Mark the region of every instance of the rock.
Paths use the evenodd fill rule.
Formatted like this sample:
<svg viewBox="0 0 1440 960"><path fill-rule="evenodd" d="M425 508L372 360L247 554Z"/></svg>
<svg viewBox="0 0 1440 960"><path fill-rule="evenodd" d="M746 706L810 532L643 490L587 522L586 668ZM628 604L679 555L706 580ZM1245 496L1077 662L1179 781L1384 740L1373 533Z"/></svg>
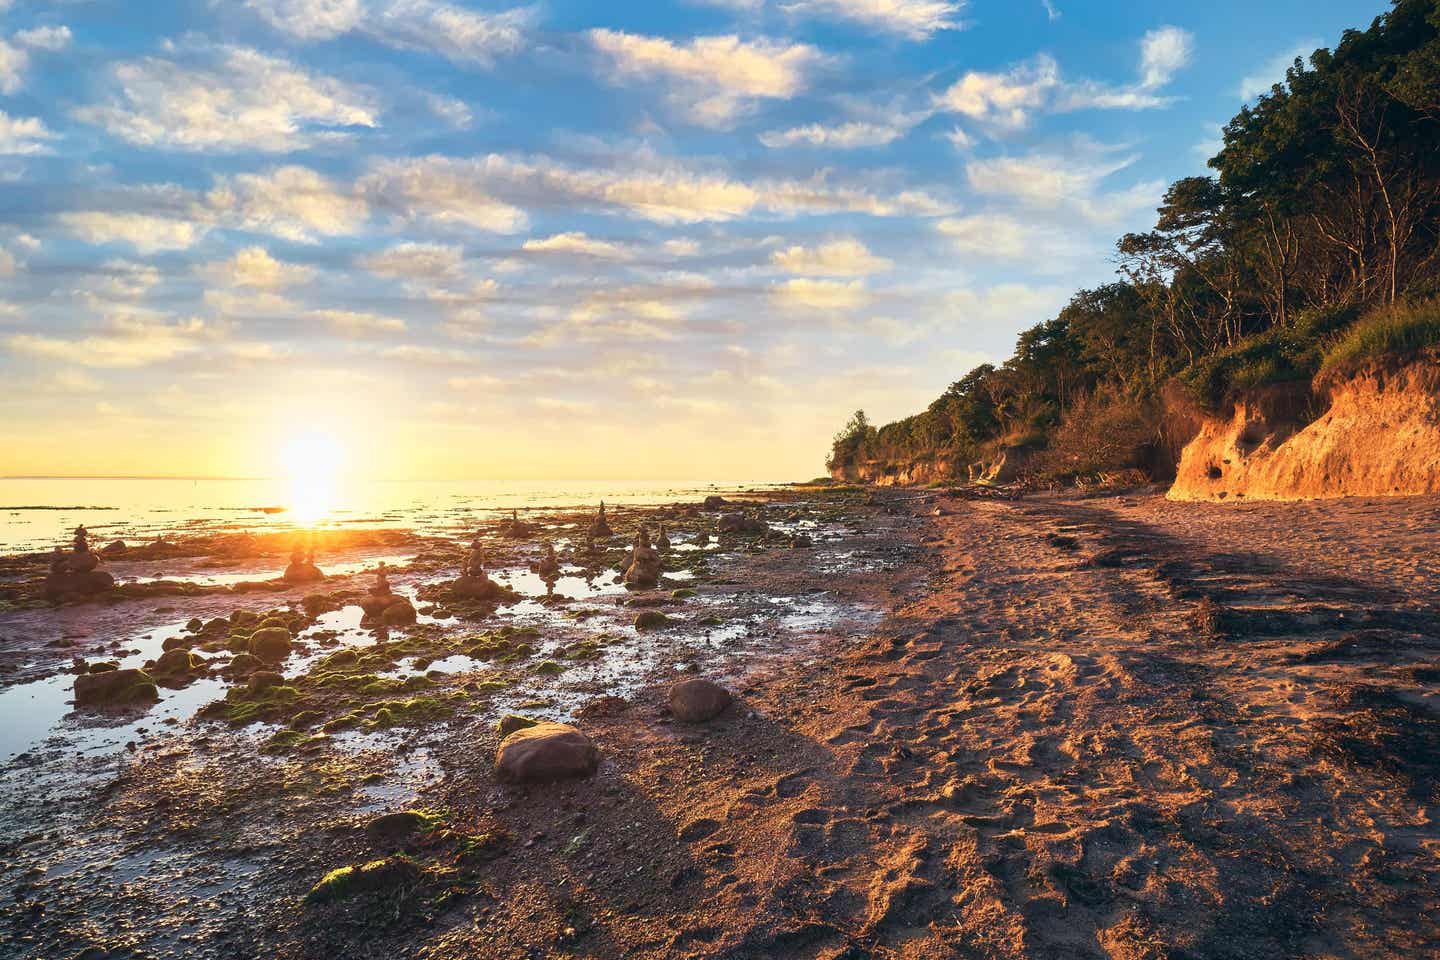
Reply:
<svg viewBox="0 0 1440 960"><path fill-rule="evenodd" d="M738 512L723 515L717 522L717 532L722 533L761 534L768 532L768 525L761 520L743 513Z"/></svg>
<svg viewBox="0 0 1440 960"><path fill-rule="evenodd" d="M393 603L385 607L379 618L382 625L389 627L409 626L415 624L418 618L417 611L408 599L401 597L396 597Z"/></svg>
<svg viewBox="0 0 1440 960"><path fill-rule="evenodd" d="M588 530L589 537L594 540L600 540L607 539L614 535L607 519L603 500L600 504L598 513L592 522Z"/></svg>
<svg viewBox="0 0 1440 960"><path fill-rule="evenodd" d="M703 509L712 511L720 509L729 503L724 497L717 495L711 495L706 497L703 503Z"/></svg>
<svg viewBox="0 0 1440 960"><path fill-rule="evenodd" d="M798 549L804 549L813 547L813 539L807 535L801 534L796 534L791 541L791 547Z"/></svg>
<svg viewBox="0 0 1440 960"><path fill-rule="evenodd" d="M306 904L326 903L348 899L361 894L397 890L415 882L420 878L420 868L404 856L393 856L360 865L344 867L329 873L314 886L306 897Z"/></svg>
<svg viewBox="0 0 1440 960"><path fill-rule="evenodd" d="M233 657L227 669L236 674L243 675L256 670L263 666L263 662L258 658L246 652L242 652Z"/></svg>
<svg viewBox="0 0 1440 960"><path fill-rule="evenodd" d="M170 675L190 672L204 665L204 661L190 653L189 649L175 648L164 652L155 662L153 668L156 673Z"/></svg>
<svg viewBox="0 0 1440 960"><path fill-rule="evenodd" d="M669 704L671 712L675 717L685 722L700 723L710 720L724 712L733 703L733 697L726 689L710 681L698 678L693 678L674 683L669 692Z"/></svg>
<svg viewBox="0 0 1440 960"><path fill-rule="evenodd" d="M325 574L313 563L306 561L298 561L288 565L283 575L283 581L292 584L299 584L317 582L325 579Z"/></svg>
<svg viewBox="0 0 1440 960"><path fill-rule="evenodd" d="M185 630L192 633L200 633L205 627L204 621L198 618L192 618L186 625Z"/></svg>
<svg viewBox="0 0 1440 960"><path fill-rule="evenodd" d="M509 734L501 743L496 753L496 770L500 779L515 782L546 782L592 776L598 768L600 753L588 737L570 725L545 722Z"/></svg>
<svg viewBox="0 0 1440 960"><path fill-rule="evenodd" d="M430 830L437 824L437 817L418 811L406 810L379 815L370 821L366 828L367 834L372 841L382 844L395 844L403 842L417 833Z"/></svg>
<svg viewBox="0 0 1440 960"><path fill-rule="evenodd" d="M249 639L249 653L268 663L277 663L284 660L292 651L292 638L289 629L278 627L270 627L257 630Z"/></svg>
<svg viewBox="0 0 1440 960"><path fill-rule="evenodd" d="M501 535L510 539L527 539L534 535L534 527L527 522L519 519L517 510L512 510L512 518L502 526Z"/></svg>
<svg viewBox="0 0 1440 960"><path fill-rule="evenodd" d="M106 556L111 557L122 556L128 552L128 545L122 540L116 540L102 548L101 553Z"/></svg>
<svg viewBox="0 0 1440 960"><path fill-rule="evenodd" d="M102 570L94 569L87 572L52 572L45 581L44 590L47 598L56 599L69 595L90 596L108 592L114 588L115 581L112 575Z"/></svg>
<svg viewBox="0 0 1440 960"><path fill-rule="evenodd" d="M663 612L651 609L642 611L635 618L633 624L636 629L641 631L659 629L669 624L669 619Z"/></svg>
<svg viewBox="0 0 1440 960"><path fill-rule="evenodd" d="M117 705L141 702L153 702L159 699L158 690L151 676L143 670L128 668L78 675L75 681L74 693L77 706Z"/></svg>
<svg viewBox="0 0 1440 960"><path fill-rule="evenodd" d="M162 650L166 651L181 650L188 650L195 642L195 637L183 636L170 637L165 639L162 644Z"/></svg>
<svg viewBox="0 0 1440 960"><path fill-rule="evenodd" d="M284 678L282 674L272 671L259 670L251 674L248 679L248 690L252 693L259 693L271 688L284 685Z"/></svg>
<svg viewBox="0 0 1440 960"><path fill-rule="evenodd" d="M498 734L503 738L507 737L513 732L535 726L541 722L532 718L513 714L509 714L502 718L497 725Z"/></svg>
<svg viewBox="0 0 1440 960"><path fill-rule="evenodd" d="M94 673L99 673L118 670L120 664L116 661L97 661L88 665L85 672Z"/></svg>
<svg viewBox="0 0 1440 960"><path fill-rule="evenodd" d="M650 543L646 529L642 524L637 533L636 540L630 552L630 560L624 571L623 582L628 586L642 588L654 588L658 583L661 572L661 559L659 553Z"/></svg>

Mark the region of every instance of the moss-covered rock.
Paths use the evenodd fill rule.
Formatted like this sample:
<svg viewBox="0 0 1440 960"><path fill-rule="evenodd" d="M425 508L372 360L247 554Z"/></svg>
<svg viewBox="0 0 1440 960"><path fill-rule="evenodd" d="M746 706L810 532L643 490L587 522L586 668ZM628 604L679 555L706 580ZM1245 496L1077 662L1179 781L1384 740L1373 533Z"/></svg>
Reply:
<svg viewBox="0 0 1440 960"><path fill-rule="evenodd" d="M278 663L288 657L292 649L292 636L287 626L271 626L256 630L249 639L249 652L263 661L270 663Z"/></svg>
<svg viewBox="0 0 1440 960"><path fill-rule="evenodd" d="M326 874L311 890L305 899L307 904L320 904L346 900L363 894L400 891L417 883L423 873L412 860L403 856L392 856L359 865L343 867Z"/></svg>

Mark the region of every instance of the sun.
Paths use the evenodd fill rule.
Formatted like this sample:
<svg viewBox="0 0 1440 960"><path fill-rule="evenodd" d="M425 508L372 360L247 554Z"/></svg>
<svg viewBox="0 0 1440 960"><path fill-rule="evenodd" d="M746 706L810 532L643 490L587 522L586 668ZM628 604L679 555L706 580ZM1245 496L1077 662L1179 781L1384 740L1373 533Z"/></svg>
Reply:
<svg viewBox="0 0 1440 960"><path fill-rule="evenodd" d="M322 429L311 429L293 435L286 443L282 452L283 462L290 489L288 506L295 521L306 525L315 523L329 515L335 506L343 459L343 446L335 433Z"/></svg>

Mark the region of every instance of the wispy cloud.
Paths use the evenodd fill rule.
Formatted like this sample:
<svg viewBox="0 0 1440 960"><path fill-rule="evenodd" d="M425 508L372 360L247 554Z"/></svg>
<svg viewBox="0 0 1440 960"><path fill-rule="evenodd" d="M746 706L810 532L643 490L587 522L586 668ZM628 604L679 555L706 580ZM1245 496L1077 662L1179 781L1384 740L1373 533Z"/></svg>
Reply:
<svg viewBox="0 0 1440 960"><path fill-rule="evenodd" d="M358 87L312 71L254 49L233 46L172 48L169 57L149 57L121 62L110 67L107 85L112 91L106 101L76 109L78 120L101 127L116 137L139 146L189 150L288 152L344 136L349 129L378 126L379 110L372 95Z"/></svg>
<svg viewBox="0 0 1440 960"><path fill-rule="evenodd" d="M782 4L782 9L792 13L838 18L897 34L911 40L926 40L939 31L963 29L961 15L967 5L966 0L792 0Z"/></svg>
<svg viewBox="0 0 1440 960"><path fill-rule="evenodd" d="M702 126L727 127L756 99L789 99L807 87L810 72L825 59L818 49L807 44L763 39L747 41L733 35L700 37L678 43L671 40L604 29L591 30L590 42L619 80L665 81L683 119Z"/></svg>

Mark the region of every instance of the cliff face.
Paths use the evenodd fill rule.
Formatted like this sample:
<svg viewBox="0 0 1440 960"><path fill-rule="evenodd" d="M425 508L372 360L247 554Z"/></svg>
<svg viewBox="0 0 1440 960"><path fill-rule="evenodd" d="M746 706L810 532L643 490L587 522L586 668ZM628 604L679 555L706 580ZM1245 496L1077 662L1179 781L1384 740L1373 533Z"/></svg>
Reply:
<svg viewBox="0 0 1440 960"><path fill-rule="evenodd" d="M1403 365L1378 363L1321 386L1312 402L1325 407L1317 418L1308 420L1297 397L1273 392L1240 399L1229 418L1206 418L1197 436L1185 447L1169 497L1174 500L1284 500L1360 496L1413 495L1440 492L1440 354L1431 352Z"/></svg>
<svg viewBox="0 0 1440 960"><path fill-rule="evenodd" d="M888 463L876 461L868 461L849 468L832 470L832 477L838 480L849 482L869 483L878 486L901 486L922 485L953 480L955 464L943 457L931 460L919 460L907 463Z"/></svg>

